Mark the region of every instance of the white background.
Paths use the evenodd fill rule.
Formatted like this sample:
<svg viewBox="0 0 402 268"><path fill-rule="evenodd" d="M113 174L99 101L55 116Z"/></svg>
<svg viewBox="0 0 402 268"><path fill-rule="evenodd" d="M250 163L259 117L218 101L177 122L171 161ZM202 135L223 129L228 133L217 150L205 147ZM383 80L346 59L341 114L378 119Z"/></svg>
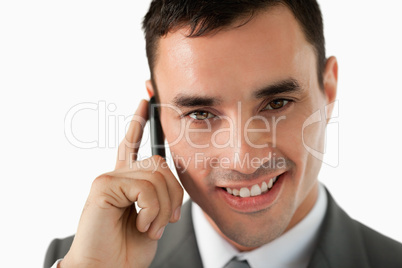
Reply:
<svg viewBox="0 0 402 268"><path fill-rule="evenodd" d="M119 125L120 133L111 136L103 148L81 149L74 146L65 138L64 120L69 110L80 102L115 104L116 110L106 114L112 118L123 116L129 120L141 98L147 98L144 82L149 76L140 24L150 1L90 1L86 0L54 1L2 0L0 4L0 104L1 127L0 133L1 175L0 267L41 267L47 246L53 238L69 236L74 233L92 181L98 174L113 170L117 149L113 143L122 137L126 125ZM339 116L330 127L329 143L336 145L339 139L339 164L336 168L324 165L320 177L340 205L353 217L373 228L402 242L402 217L400 212L402 203L401 162L402 137L400 104L402 95L401 74L402 54L400 0L371 1L321 0L321 4L324 16L328 55L336 55L339 61ZM75 117L73 127L74 133L80 140L91 141L106 135L105 129L98 130L98 112L88 110ZM329 162L337 163L336 146L329 146ZM111 133L118 128L109 123Z"/></svg>

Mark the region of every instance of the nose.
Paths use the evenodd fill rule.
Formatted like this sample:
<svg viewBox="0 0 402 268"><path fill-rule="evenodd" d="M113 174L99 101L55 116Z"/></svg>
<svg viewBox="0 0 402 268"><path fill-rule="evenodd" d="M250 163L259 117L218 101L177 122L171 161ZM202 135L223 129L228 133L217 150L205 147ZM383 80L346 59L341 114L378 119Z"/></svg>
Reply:
<svg viewBox="0 0 402 268"><path fill-rule="evenodd" d="M260 116L246 116L245 114L241 114L241 118L234 118L232 128L234 132L232 136L233 142L225 144L228 145L216 150L218 159L226 159L227 163L226 167L244 174L253 174L260 166L268 161L270 161L274 154L273 133L270 122L266 117ZM221 139L225 139L225 135L222 135Z"/></svg>

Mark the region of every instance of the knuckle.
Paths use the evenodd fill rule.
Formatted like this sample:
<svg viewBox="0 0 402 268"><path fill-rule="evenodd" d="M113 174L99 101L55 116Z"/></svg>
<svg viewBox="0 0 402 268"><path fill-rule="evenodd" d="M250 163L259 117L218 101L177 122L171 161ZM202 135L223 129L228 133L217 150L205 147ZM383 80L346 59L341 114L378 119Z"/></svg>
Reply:
<svg viewBox="0 0 402 268"><path fill-rule="evenodd" d="M156 162L166 161L165 160L165 159L159 155L154 155L150 158Z"/></svg>
<svg viewBox="0 0 402 268"><path fill-rule="evenodd" d="M140 180L140 184L142 188L147 190L150 191L155 191L155 187L154 187L153 183L147 180Z"/></svg>
<svg viewBox="0 0 402 268"><path fill-rule="evenodd" d="M160 169L165 169L167 166L166 160L161 156L159 155L153 155L151 158L152 163L155 165L155 168Z"/></svg>
<svg viewBox="0 0 402 268"><path fill-rule="evenodd" d="M109 183L114 178L110 175L106 174L102 174L95 178L95 179L92 184L93 187L97 188Z"/></svg>
<svg viewBox="0 0 402 268"><path fill-rule="evenodd" d="M149 213L154 214L155 216L159 214L161 207L158 198L154 198L150 199L148 197L147 205L145 206L151 210L145 210Z"/></svg>
<svg viewBox="0 0 402 268"><path fill-rule="evenodd" d="M155 171L155 173L154 171L152 175L153 179L154 180L156 181L154 182L162 183L160 182L165 182L165 178L164 178L163 174L157 171Z"/></svg>
<svg viewBox="0 0 402 268"><path fill-rule="evenodd" d="M149 197L147 198L150 205L151 206L155 209L155 208L159 209L159 202L158 198L149 198L152 197L157 197L157 194L155 186L153 183L147 180L140 180L138 185L140 192Z"/></svg>

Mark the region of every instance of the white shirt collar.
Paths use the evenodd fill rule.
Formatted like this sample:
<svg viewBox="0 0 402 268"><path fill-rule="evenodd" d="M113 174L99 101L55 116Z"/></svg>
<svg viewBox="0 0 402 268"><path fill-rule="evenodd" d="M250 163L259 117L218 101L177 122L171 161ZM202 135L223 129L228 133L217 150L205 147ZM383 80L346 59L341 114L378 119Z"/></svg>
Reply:
<svg viewBox="0 0 402 268"><path fill-rule="evenodd" d="M327 204L327 196L323 185L320 183L318 197L315 205L306 217L291 229L273 241L249 252L240 252L217 233L213 228L205 217L202 210L196 203L192 202L192 215L195 233L198 247L204 268L221 268L236 255L242 260L246 258L251 268L267 267L267 263L271 267L295 268L306 267L314 250L318 238L318 234L320 227L325 215Z"/></svg>

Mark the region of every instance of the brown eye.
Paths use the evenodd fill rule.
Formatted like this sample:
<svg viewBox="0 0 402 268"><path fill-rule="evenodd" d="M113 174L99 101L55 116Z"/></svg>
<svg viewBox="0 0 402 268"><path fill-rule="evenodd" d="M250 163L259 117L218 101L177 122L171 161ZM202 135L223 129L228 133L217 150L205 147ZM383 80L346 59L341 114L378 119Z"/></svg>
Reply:
<svg viewBox="0 0 402 268"><path fill-rule="evenodd" d="M287 100L281 99L277 99L272 101L267 105L265 109L268 110L273 110L280 109L287 105L290 102Z"/></svg>
<svg viewBox="0 0 402 268"><path fill-rule="evenodd" d="M197 112L193 112L189 114L190 117L196 120L204 120L209 119L214 117L214 115L212 113L204 111L195 111Z"/></svg>

